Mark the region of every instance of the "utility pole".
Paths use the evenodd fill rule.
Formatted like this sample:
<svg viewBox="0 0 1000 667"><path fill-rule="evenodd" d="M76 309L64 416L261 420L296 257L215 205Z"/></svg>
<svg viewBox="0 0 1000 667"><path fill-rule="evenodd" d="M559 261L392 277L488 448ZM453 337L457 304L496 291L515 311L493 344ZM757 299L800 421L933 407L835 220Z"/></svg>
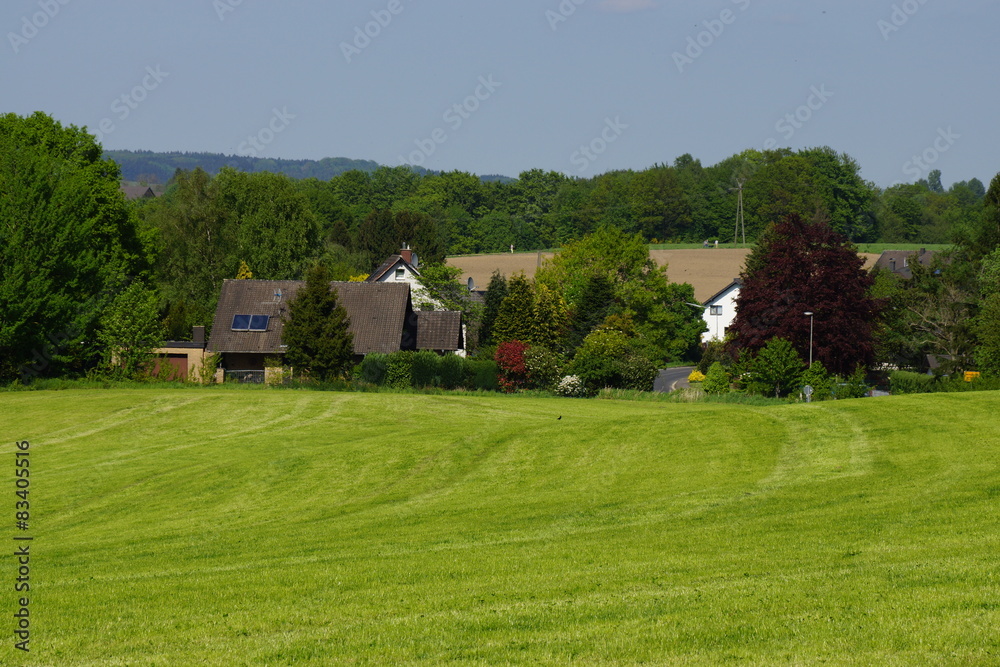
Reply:
<svg viewBox="0 0 1000 667"><path fill-rule="evenodd" d="M746 245L745 228L745 223L743 201L743 188L745 181L744 179L737 179L737 188L730 189L738 191L738 200L736 218L736 224L734 234L734 246L739 243L740 232L742 231L742 244Z"/></svg>

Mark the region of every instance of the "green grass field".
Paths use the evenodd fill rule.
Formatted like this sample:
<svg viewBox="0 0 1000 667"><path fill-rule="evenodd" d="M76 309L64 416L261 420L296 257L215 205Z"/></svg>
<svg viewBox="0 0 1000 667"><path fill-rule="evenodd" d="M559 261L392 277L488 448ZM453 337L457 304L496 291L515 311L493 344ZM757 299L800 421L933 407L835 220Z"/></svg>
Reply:
<svg viewBox="0 0 1000 667"><path fill-rule="evenodd" d="M9 556L3 566L0 665L209 665L509 663L968 665L1000 663L1000 521L1000 425L997 393L948 394L765 407L483 396L144 389L0 393L9 551L14 532L14 440L31 440L31 654L13 649L16 564Z"/></svg>

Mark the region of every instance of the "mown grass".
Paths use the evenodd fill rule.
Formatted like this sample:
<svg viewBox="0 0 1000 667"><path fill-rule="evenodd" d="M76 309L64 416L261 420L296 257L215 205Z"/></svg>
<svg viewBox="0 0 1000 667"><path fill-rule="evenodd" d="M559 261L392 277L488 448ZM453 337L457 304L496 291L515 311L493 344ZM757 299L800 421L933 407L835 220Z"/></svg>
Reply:
<svg viewBox="0 0 1000 667"><path fill-rule="evenodd" d="M285 392L70 390L0 394L0 421L12 467L14 439L32 440L32 653L27 661L8 642L0 648L0 663L60 665L221 665L466 663L851 664L995 664L1000 661L997 499L1000 495L1000 432L993 393L952 394L792 405L758 406L484 396ZM1 603L12 620L14 595L9 589Z"/></svg>

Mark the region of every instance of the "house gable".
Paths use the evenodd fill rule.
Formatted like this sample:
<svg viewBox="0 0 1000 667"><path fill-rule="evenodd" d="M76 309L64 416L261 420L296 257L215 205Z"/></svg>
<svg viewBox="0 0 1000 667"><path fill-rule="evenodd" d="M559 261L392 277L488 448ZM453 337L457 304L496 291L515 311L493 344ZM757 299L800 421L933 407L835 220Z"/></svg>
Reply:
<svg viewBox="0 0 1000 667"><path fill-rule="evenodd" d="M708 326L708 331L702 334L702 344L707 343L713 340L723 340L727 329L731 326L735 318L736 310L736 303L742 283L741 279L735 279L728 285L704 302L703 318Z"/></svg>

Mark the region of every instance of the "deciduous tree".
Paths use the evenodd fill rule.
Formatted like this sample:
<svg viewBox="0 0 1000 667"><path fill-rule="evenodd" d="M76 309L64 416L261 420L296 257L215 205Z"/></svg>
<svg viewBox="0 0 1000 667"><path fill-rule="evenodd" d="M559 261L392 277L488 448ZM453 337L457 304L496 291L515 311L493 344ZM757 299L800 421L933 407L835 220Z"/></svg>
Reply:
<svg viewBox="0 0 1000 667"><path fill-rule="evenodd" d="M116 164L102 158L102 148L91 135L73 126L64 127L45 114L37 113L27 118L9 114L0 116L0 379L82 372L99 363L100 350L93 344L101 313L119 291L134 277L144 277L148 270L149 253L129 207L119 190L119 170Z"/></svg>
<svg viewBox="0 0 1000 667"><path fill-rule="evenodd" d="M836 374L849 374L856 366L870 366L875 354L874 333L883 305L869 294L874 279L862 269L863 263L853 245L823 222L807 222L793 214L770 228L748 257L732 329L735 333L734 345L741 350L758 351L774 338L785 338L803 358L809 358L811 338L814 358ZM813 312L812 321L806 312Z"/></svg>

